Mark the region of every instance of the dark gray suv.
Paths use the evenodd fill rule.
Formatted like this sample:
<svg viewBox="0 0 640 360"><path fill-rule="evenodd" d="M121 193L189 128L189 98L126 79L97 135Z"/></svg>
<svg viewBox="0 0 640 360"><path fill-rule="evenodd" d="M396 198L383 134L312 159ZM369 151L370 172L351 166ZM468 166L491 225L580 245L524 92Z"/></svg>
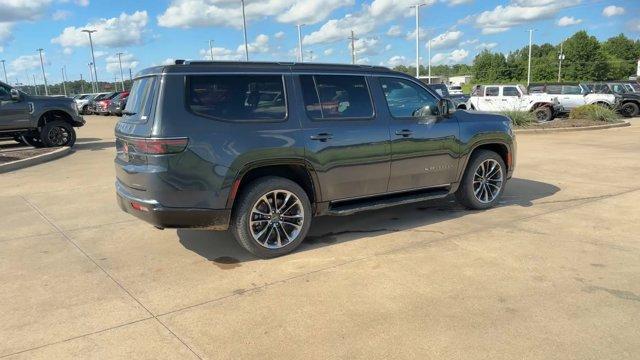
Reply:
<svg viewBox="0 0 640 360"><path fill-rule="evenodd" d="M79 114L75 103L72 98L60 97L34 96L22 92L0 81L0 138L12 138L20 142L24 142L36 147L73 146L76 140L76 134L74 128L83 126L86 122Z"/></svg>
<svg viewBox="0 0 640 360"><path fill-rule="evenodd" d="M510 119L500 115L474 113L458 110L414 78L382 67L313 64L194 62L178 61L173 65L149 68L138 74L122 118L116 127L116 186L119 203L123 210L160 228L204 228L218 230L230 229L240 244L255 255L266 258L282 255L295 249L307 234L313 215L348 215L360 211L445 197L453 192L462 204L471 209L488 209L498 202L514 169L516 147Z"/></svg>

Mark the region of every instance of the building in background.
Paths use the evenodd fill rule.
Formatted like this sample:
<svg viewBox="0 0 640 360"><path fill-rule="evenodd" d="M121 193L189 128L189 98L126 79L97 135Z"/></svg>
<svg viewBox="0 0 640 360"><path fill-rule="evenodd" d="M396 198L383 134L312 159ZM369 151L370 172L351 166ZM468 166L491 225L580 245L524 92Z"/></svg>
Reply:
<svg viewBox="0 0 640 360"><path fill-rule="evenodd" d="M472 76L470 75L462 75L458 76L450 76L448 80L450 84L463 85L471 82Z"/></svg>

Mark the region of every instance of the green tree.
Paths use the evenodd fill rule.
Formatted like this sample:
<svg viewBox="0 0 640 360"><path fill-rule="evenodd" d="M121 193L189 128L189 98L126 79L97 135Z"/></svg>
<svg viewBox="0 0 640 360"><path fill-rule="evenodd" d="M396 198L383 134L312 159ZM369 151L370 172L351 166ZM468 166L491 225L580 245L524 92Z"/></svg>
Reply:
<svg viewBox="0 0 640 360"><path fill-rule="evenodd" d="M602 80L606 80L609 70L609 64L605 55L601 48L599 41L593 36L589 36L586 31L579 31L569 38L564 43L564 49L565 59L563 63L563 71L565 79L578 80L594 80L598 81Z"/></svg>

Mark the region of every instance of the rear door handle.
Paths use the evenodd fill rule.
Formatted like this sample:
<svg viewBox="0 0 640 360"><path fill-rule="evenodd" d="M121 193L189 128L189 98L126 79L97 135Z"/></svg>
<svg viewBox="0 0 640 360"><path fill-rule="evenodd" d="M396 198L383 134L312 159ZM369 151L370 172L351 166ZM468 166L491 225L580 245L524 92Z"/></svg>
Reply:
<svg viewBox="0 0 640 360"><path fill-rule="evenodd" d="M404 137L409 137L413 135L413 131L406 129L402 129L404 130L397 130L395 133L396 135Z"/></svg>
<svg viewBox="0 0 640 360"><path fill-rule="evenodd" d="M332 134L328 133L321 133L319 134L310 136L311 141L312 140L315 140L323 142L325 142L328 140L332 139Z"/></svg>

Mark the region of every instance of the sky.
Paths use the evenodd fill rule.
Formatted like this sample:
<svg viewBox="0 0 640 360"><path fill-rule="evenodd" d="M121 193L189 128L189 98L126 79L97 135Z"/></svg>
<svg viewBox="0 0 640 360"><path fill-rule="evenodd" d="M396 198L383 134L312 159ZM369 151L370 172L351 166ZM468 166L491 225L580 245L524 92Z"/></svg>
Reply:
<svg viewBox="0 0 640 360"><path fill-rule="evenodd" d="M245 0L250 61L297 61L298 45L297 24L304 24L301 28L305 61L340 63L351 63L350 34L354 30L357 63L386 66L415 65L415 10L411 5L423 3L419 10L421 65L428 62L428 43L430 39L432 64L471 63L476 54L484 49L503 52L513 51L528 44L528 29L534 29L534 43L558 43L578 30L585 30L602 40L621 33L635 39L640 38L640 0L311 0ZM42 48L48 83L61 82L63 66L70 81L88 77L91 56L88 36L82 29L98 30L93 36L99 81L112 81L120 75L117 53L121 52L125 75L130 67L134 73L147 67L170 63L177 59L212 59L208 41L213 40L213 60L245 60L240 0L0 0L0 60L5 59L10 83L31 83L33 75L42 83L39 54L35 49Z"/></svg>

